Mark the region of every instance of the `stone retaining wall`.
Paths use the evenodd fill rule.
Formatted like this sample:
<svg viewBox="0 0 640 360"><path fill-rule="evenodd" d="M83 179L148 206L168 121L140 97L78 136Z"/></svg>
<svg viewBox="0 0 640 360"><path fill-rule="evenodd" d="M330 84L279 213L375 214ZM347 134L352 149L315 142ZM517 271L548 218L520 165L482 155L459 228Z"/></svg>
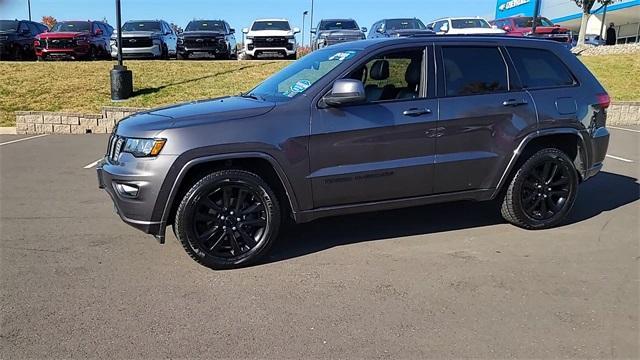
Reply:
<svg viewBox="0 0 640 360"><path fill-rule="evenodd" d="M110 133L117 122L124 118L137 112L147 110L143 108L104 107L101 114L58 113L56 112L40 112L36 111L16 112L16 132L19 134L46 134L50 133L59 134L77 134L100 133ZM613 125L633 125L640 126L640 102L614 102L610 107L608 113L608 124Z"/></svg>
<svg viewBox="0 0 640 360"><path fill-rule="evenodd" d="M59 134L77 134L100 133L110 133L117 122L126 117L140 111L147 110L142 108L104 107L101 114L64 113L60 112L52 112L26 111L16 112L16 132L19 134L46 134L50 133Z"/></svg>

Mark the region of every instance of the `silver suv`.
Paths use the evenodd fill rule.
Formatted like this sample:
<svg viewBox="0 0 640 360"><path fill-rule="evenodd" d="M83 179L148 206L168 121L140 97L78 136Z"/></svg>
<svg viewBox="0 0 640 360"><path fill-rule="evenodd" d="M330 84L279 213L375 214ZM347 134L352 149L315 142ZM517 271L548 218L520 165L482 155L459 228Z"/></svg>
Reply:
<svg viewBox="0 0 640 360"><path fill-rule="evenodd" d="M168 23L162 20L136 20L134 21L128 21L122 25L122 53L124 58L146 58L167 59L171 57L175 57L177 53L177 35ZM118 53L117 40L117 32L114 32L111 39L111 56L115 59Z"/></svg>

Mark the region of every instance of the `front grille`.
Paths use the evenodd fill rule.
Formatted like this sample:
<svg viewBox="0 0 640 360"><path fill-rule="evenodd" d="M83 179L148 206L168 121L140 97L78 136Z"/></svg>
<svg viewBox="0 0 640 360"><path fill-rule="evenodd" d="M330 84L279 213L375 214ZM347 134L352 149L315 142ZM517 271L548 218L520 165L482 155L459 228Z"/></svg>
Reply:
<svg viewBox="0 0 640 360"><path fill-rule="evenodd" d="M46 48L49 49L65 49L74 47L75 44L73 39L47 39L46 42Z"/></svg>
<svg viewBox="0 0 640 360"><path fill-rule="evenodd" d="M145 37L132 37L130 38L122 38L122 47L125 48L145 48L153 46L153 41L151 38Z"/></svg>
<svg viewBox="0 0 640 360"><path fill-rule="evenodd" d="M124 138L114 134L110 137L107 152L107 156L110 161L116 162L118 159L122 150L125 140Z"/></svg>
<svg viewBox="0 0 640 360"><path fill-rule="evenodd" d="M360 36L341 36L337 37L327 37L325 41L327 45L332 45L345 42L356 41L360 40L363 38Z"/></svg>
<svg viewBox="0 0 640 360"><path fill-rule="evenodd" d="M197 48L205 48L218 47L224 43L224 39L218 38L194 37L190 38L184 38L184 45L188 47Z"/></svg>
<svg viewBox="0 0 640 360"><path fill-rule="evenodd" d="M285 37L253 37L253 43L256 48L286 48L289 44L288 39Z"/></svg>

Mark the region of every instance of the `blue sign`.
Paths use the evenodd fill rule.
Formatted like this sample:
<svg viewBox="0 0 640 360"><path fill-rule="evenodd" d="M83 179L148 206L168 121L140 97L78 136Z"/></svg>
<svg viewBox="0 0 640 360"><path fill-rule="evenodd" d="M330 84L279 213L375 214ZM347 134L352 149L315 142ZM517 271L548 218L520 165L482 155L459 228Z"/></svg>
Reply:
<svg viewBox="0 0 640 360"><path fill-rule="evenodd" d="M497 19L515 16L533 16L535 9L535 2L541 0L498 0L497 2L495 18Z"/></svg>

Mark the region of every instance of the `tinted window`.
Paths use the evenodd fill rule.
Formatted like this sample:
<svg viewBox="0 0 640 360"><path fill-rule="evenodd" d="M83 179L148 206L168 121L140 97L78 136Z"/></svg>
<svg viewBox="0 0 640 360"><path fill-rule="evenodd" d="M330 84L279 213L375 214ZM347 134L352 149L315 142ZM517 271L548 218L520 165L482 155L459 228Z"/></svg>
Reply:
<svg viewBox="0 0 640 360"><path fill-rule="evenodd" d="M497 92L502 92L508 90L507 70L502 56L497 48L491 47L442 47L445 76L446 90L447 96L461 96Z"/></svg>
<svg viewBox="0 0 640 360"><path fill-rule="evenodd" d="M291 30L288 21L258 21L253 24L251 31L255 31L270 30L287 31Z"/></svg>
<svg viewBox="0 0 640 360"><path fill-rule="evenodd" d="M358 30L358 24L353 20L328 20L326 21L322 21L320 25L320 30Z"/></svg>
<svg viewBox="0 0 640 360"><path fill-rule="evenodd" d="M415 29L426 29L425 25L421 21L417 19L392 19L386 21L385 26L386 30L394 30Z"/></svg>
<svg viewBox="0 0 640 360"><path fill-rule="evenodd" d="M14 32L17 31L17 30L19 23L18 21L10 20L0 20L0 31Z"/></svg>
<svg viewBox="0 0 640 360"><path fill-rule="evenodd" d="M514 21L517 27L532 27L533 25L533 17L518 17L514 19ZM553 26L553 23L547 19L543 17L539 17L538 19L537 17L537 26Z"/></svg>
<svg viewBox="0 0 640 360"><path fill-rule="evenodd" d="M474 28L491 28L491 26L483 19L453 19L452 21L451 19L452 27L457 29Z"/></svg>
<svg viewBox="0 0 640 360"><path fill-rule="evenodd" d="M192 21L186 26L186 31L208 31L225 32L225 26L223 22L219 21Z"/></svg>
<svg viewBox="0 0 640 360"><path fill-rule="evenodd" d="M576 83L573 77L562 61L558 59L556 55L546 50L526 48L509 48L508 50L521 79L523 87L528 88L571 86Z"/></svg>
<svg viewBox="0 0 640 360"><path fill-rule="evenodd" d="M156 21L141 21L137 22L129 22L125 23L122 27L122 32L135 31L146 31L161 32L161 23Z"/></svg>
<svg viewBox="0 0 640 360"><path fill-rule="evenodd" d="M52 32L90 32L90 23L86 21L70 21L68 22L59 22L52 28Z"/></svg>
<svg viewBox="0 0 640 360"><path fill-rule="evenodd" d="M441 31L443 25L447 25L446 29L448 29L448 21L444 20L446 21L439 21L435 23L434 28L433 28L436 32Z"/></svg>

